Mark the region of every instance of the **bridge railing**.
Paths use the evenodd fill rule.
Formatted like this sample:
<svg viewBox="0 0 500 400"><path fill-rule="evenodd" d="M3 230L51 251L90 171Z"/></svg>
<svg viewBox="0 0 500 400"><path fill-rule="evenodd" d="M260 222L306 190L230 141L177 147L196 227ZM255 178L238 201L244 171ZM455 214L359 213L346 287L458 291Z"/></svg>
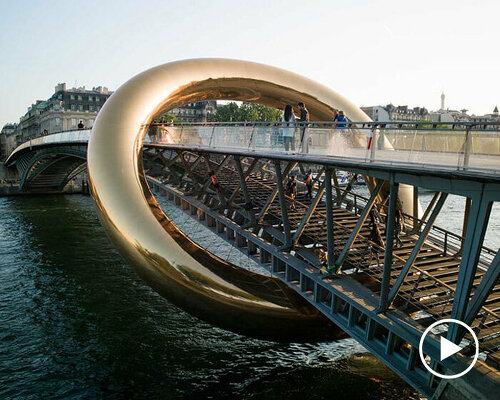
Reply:
<svg viewBox="0 0 500 400"><path fill-rule="evenodd" d="M13 155L21 150L35 146L55 144L58 143L87 143L90 138L91 129L82 129L76 130L64 131L47 135L40 136L26 141L13 150L7 159L7 163Z"/></svg>
<svg viewBox="0 0 500 400"><path fill-rule="evenodd" d="M244 150L251 152L279 152L340 158L357 161L428 168L438 168L473 171L496 174L500 173L500 126L495 124L484 125L454 124L435 126L431 124L400 123L389 125L370 123L354 123L344 124L325 121L289 124L281 123L225 123L203 124L152 125L150 129L151 142L167 143L188 146Z"/></svg>

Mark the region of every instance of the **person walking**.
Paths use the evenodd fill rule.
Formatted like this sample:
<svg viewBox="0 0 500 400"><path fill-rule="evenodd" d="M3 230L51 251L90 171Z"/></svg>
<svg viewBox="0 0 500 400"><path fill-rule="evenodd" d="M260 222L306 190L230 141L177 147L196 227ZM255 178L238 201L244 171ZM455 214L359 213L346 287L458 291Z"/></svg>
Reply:
<svg viewBox="0 0 500 400"><path fill-rule="evenodd" d="M291 105L287 104L285 107L283 117L282 115L283 129L283 139L284 143L285 151L289 151L290 149L295 152L295 125L296 117L293 112Z"/></svg>
<svg viewBox="0 0 500 400"><path fill-rule="evenodd" d="M312 192L313 182L312 171L313 170L309 169L304 178L304 182L306 186L307 190L306 197L310 199L312 199Z"/></svg>
<svg viewBox="0 0 500 400"><path fill-rule="evenodd" d="M403 243L400 237L401 233L404 231L405 227L405 222L403 213L400 205L397 209L395 219L395 230L394 234L396 243L395 242L395 247L402 247Z"/></svg>
<svg viewBox="0 0 500 400"><path fill-rule="evenodd" d="M286 186L286 195L290 197L292 201L291 202L291 209L295 210L296 208L295 204L295 200L297 192L297 186L295 178L295 176L291 176L288 180Z"/></svg>
<svg viewBox="0 0 500 400"><path fill-rule="evenodd" d="M306 135L306 130L307 124L305 123L309 121L309 114L303 102L299 102L298 104L300 115L298 121L299 121L300 131L301 132L300 141L303 154L308 152L308 141Z"/></svg>

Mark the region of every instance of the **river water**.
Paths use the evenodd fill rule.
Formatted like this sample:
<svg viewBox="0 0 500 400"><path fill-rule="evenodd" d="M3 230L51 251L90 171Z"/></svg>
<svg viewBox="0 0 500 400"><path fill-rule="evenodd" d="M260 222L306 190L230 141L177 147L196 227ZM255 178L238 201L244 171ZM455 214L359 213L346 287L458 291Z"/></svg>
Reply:
<svg viewBox="0 0 500 400"><path fill-rule="evenodd" d="M78 195L0 198L0 399L79 398L239 398L250 399L273 398L398 399L419 398L412 389L354 341L349 339L333 343L313 344L281 344L251 339L213 327L185 313L158 295L139 279L123 260L108 239L98 220L91 198Z"/></svg>

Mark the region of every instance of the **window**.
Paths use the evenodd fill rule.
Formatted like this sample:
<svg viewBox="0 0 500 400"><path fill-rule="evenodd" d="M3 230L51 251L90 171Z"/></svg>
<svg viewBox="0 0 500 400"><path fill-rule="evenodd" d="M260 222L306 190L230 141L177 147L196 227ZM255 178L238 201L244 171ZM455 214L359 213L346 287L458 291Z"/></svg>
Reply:
<svg viewBox="0 0 500 400"><path fill-rule="evenodd" d="M91 96L88 97L89 102L92 102L93 101L93 97Z"/></svg>
<svg viewBox="0 0 500 400"><path fill-rule="evenodd" d="M96 96L95 100L97 104L98 103L100 102L100 98Z"/></svg>
<svg viewBox="0 0 500 400"><path fill-rule="evenodd" d="M83 105L80 104L79 107L79 111L83 111Z"/></svg>
<svg viewBox="0 0 500 400"><path fill-rule="evenodd" d="M89 111L94 111L94 106L93 105L89 105Z"/></svg>
<svg viewBox="0 0 500 400"><path fill-rule="evenodd" d="M75 110L75 104L71 104L70 108L72 109L70 110Z"/></svg>
<svg viewBox="0 0 500 400"><path fill-rule="evenodd" d="M57 117L55 119L55 125L60 125L61 123L61 118Z"/></svg>
<svg viewBox="0 0 500 400"><path fill-rule="evenodd" d="M77 125L77 120L76 118L72 118L71 121L71 123L72 127L76 127Z"/></svg>
<svg viewBox="0 0 500 400"><path fill-rule="evenodd" d="M72 94L71 93L70 98L71 100L75 100L75 96Z"/></svg>
<svg viewBox="0 0 500 400"><path fill-rule="evenodd" d="M78 95L78 100L81 101L82 101L82 96L80 95Z"/></svg>

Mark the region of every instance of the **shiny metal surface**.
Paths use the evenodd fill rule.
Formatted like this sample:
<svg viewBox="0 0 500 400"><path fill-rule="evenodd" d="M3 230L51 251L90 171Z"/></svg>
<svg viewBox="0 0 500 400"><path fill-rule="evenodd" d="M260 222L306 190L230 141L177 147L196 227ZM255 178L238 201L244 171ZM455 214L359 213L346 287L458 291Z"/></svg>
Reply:
<svg viewBox="0 0 500 400"><path fill-rule="evenodd" d="M96 119L89 142L88 167L91 188L101 220L110 237L122 254L148 283L162 295L189 312L216 325L251 336L279 340L320 340L342 335L314 308L293 291L277 280L248 271L226 262L202 249L179 230L158 205L147 184L141 163L141 150L147 127L153 117L159 113L183 104L209 99L225 99L251 101L281 108L288 103L306 102L312 119L330 119L333 107L344 109L350 119L361 121L370 120L360 109L338 94L323 86L290 72L256 63L222 59L196 59L170 63L153 68L134 77L119 88L107 101Z"/></svg>

